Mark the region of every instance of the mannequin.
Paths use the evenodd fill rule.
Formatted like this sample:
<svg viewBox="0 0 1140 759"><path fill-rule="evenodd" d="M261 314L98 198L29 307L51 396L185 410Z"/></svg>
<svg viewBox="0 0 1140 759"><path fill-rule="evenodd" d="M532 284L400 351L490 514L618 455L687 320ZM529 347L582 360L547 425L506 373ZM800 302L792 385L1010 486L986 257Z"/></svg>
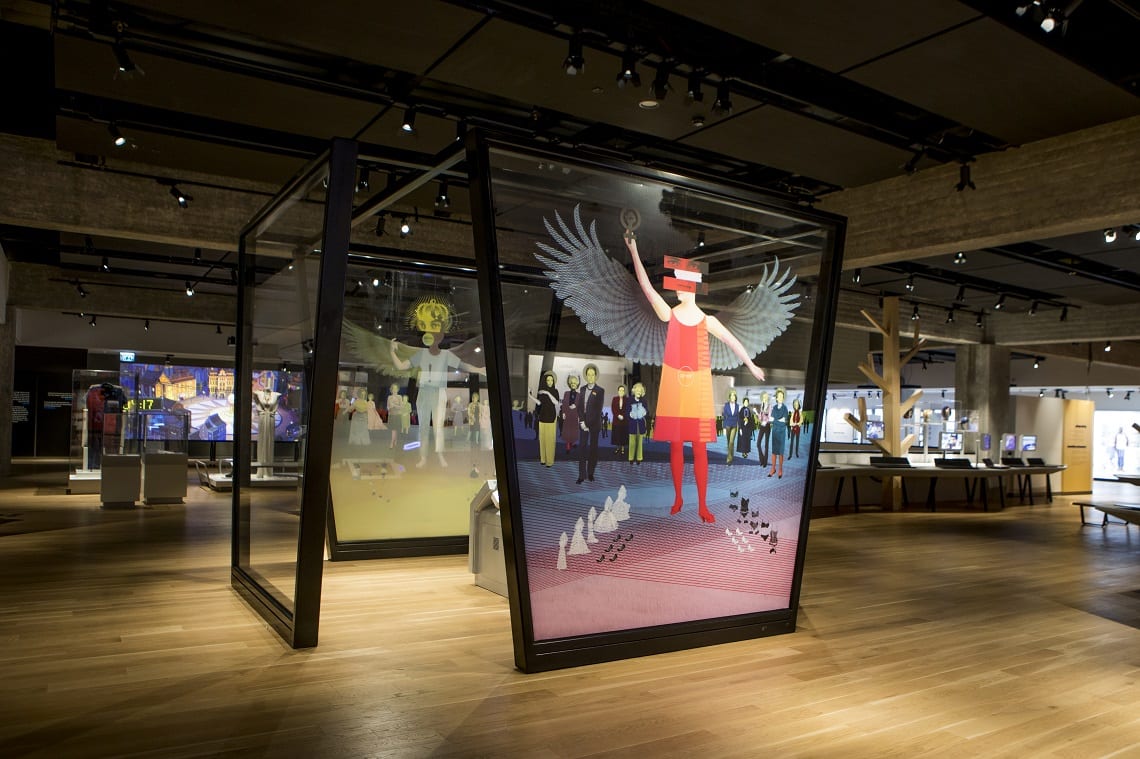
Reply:
<svg viewBox="0 0 1140 759"><path fill-rule="evenodd" d="M272 466L274 459L274 443L276 423L276 412L280 394L270 389L264 388L253 391L254 406L259 411L258 428L257 463L262 466L257 467L253 477L259 479L267 479L272 477Z"/></svg>
<svg viewBox="0 0 1140 759"><path fill-rule="evenodd" d="M120 386L107 382L89 387L85 401L87 410L86 431L86 465L89 470L96 470L100 468L102 451L104 443L104 434L114 436L120 433L119 424L119 415L126 406L127 398L125 390Z"/></svg>

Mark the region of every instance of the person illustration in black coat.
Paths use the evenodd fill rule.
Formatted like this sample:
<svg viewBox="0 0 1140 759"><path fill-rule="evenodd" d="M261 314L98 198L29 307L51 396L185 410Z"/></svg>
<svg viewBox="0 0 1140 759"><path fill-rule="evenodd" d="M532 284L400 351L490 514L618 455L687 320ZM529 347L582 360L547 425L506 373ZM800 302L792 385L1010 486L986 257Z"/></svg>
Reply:
<svg viewBox="0 0 1140 759"><path fill-rule="evenodd" d="M593 363L585 365L583 373L585 384L580 391L578 402L580 413L581 440L578 485L586 479L593 481L597 462L598 448L602 424L602 412L605 405L605 390L596 384L598 369Z"/></svg>

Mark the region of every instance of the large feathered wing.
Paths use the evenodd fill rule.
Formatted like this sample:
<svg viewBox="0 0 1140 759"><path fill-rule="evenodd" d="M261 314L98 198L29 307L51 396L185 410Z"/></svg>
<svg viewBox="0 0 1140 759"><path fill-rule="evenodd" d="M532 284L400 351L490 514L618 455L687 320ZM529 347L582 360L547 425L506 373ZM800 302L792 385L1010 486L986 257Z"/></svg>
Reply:
<svg viewBox="0 0 1140 759"><path fill-rule="evenodd" d="M535 254L537 259L547 268L545 272L557 296L571 308L589 331L596 335L609 347L622 356L638 363L661 365L668 325L657 317L633 275L620 264L605 253L597 238L596 221L591 222L588 234L582 223L579 206L575 206L573 213L574 230L570 229L556 211L554 215L558 230L544 217L544 224L554 244L536 243L545 255Z"/></svg>
<svg viewBox="0 0 1140 759"><path fill-rule="evenodd" d="M342 339L344 349L358 360L372 365L387 376L407 378L419 371L414 367L404 370L397 368L391 357L391 340L380 336L347 320L343 320ZM397 356L404 361L408 361L418 352L419 348L396 342Z"/></svg>
<svg viewBox="0 0 1140 759"><path fill-rule="evenodd" d="M758 285L740 295L717 315L718 320L740 341L749 356L753 357L767 349L774 339L784 332L790 323L794 311L799 305L798 294L789 292L796 282L789 268L779 273L779 262L775 259L770 270L766 264ZM713 370L731 370L744 363L725 343L715 336L710 335L710 363Z"/></svg>

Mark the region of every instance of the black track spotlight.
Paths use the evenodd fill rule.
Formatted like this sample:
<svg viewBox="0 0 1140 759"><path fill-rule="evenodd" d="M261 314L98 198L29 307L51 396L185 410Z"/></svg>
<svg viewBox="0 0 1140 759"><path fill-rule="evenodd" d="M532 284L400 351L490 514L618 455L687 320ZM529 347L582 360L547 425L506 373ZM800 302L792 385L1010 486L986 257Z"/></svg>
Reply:
<svg viewBox="0 0 1140 759"><path fill-rule="evenodd" d="M378 238L385 234L386 216L384 213L379 213L376 219L375 234Z"/></svg>
<svg viewBox="0 0 1140 759"><path fill-rule="evenodd" d="M914 275L909 275L904 286L908 292L914 292L915 286Z"/></svg>
<svg viewBox="0 0 1140 759"><path fill-rule="evenodd" d="M1041 359L1040 357L1036 357L1034 358L1033 367L1035 369L1039 369L1040 367L1040 363Z"/></svg>
<svg viewBox="0 0 1140 759"><path fill-rule="evenodd" d="M416 107L410 106L405 110L401 125L401 130L404 132L410 134L415 132Z"/></svg>
<svg viewBox="0 0 1140 759"><path fill-rule="evenodd" d="M371 278L371 283L372 287L379 287L380 285L380 281L379 277L374 275L372 279Z"/></svg>
<svg viewBox="0 0 1140 759"><path fill-rule="evenodd" d="M1124 233L1130 235L1134 241L1140 242L1140 225L1129 225L1124 228Z"/></svg>
<svg viewBox="0 0 1140 759"><path fill-rule="evenodd" d="M441 179L439 182L437 194L435 201L436 208L445 209L450 207L450 201L448 193L448 183L447 179Z"/></svg>
<svg viewBox="0 0 1140 759"><path fill-rule="evenodd" d="M1106 228L1103 232L1103 237L1106 244L1114 243L1117 239L1117 230L1114 228Z"/></svg>
<svg viewBox="0 0 1140 759"><path fill-rule="evenodd" d="M953 260L953 264L958 265L966 264L967 260L965 253L962 251L958 251L955 255Z"/></svg>
<svg viewBox="0 0 1140 759"><path fill-rule="evenodd" d="M103 272L109 272L110 270L109 260L107 256L103 256L101 263L101 268Z"/></svg>
<svg viewBox="0 0 1140 759"><path fill-rule="evenodd" d="M619 88L631 87L638 88L641 86L641 79L637 71L636 67L639 57L632 49L627 49L623 54L621 68L616 78L616 81Z"/></svg>
<svg viewBox="0 0 1140 759"><path fill-rule="evenodd" d="M411 234L412 234L412 228L408 219L405 215L401 220L400 231L400 237L405 238Z"/></svg>
<svg viewBox="0 0 1140 759"><path fill-rule="evenodd" d="M955 302L960 303L965 302L966 288L964 285L960 285L958 289L957 293L955 297Z"/></svg>
<svg viewBox="0 0 1140 759"><path fill-rule="evenodd" d="M694 70L689 74L686 96L689 101L694 102L703 102L704 95L702 91L703 77L703 73L698 70Z"/></svg>
<svg viewBox="0 0 1140 759"><path fill-rule="evenodd" d="M1129 401L1132 399L1132 395L1133 391L1129 389L1126 393L1124 400Z"/></svg>
<svg viewBox="0 0 1140 759"><path fill-rule="evenodd" d="M562 64L562 68L567 75L573 76L578 74L584 72L585 64L583 52L583 44L580 35L574 34L569 41L567 55Z"/></svg>
<svg viewBox="0 0 1140 759"><path fill-rule="evenodd" d="M916 303L913 307L911 317L910 316L911 321L918 321L920 318L919 308Z"/></svg>
<svg viewBox="0 0 1140 759"><path fill-rule="evenodd" d="M232 336L227 337L226 344L230 347L236 346L237 341L236 340L236 336L230 335Z"/></svg>
<svg viewBox="0 0 1140 759"><path fill-rule="evenodd" d="M144 326L143 324L144 332L149 332L150 327L150 323L149 319L145 320L144 321Z"/></svg>
<svg viewBox="0 0 1140 759"><path fill-rule="evenodd" d="M1061 312L1059 321L1063 322L1067 321L1068 313L1068 307L1063 305Z"/></svg>
<svg viewBox="0 0 1140 759"><path fill-rule="evenodd" d="M182 191L175 185L171 185L169 192L171 196L175 199L178 206L182 209L186 209L189 205L193 198Z"/></svg>
<svg viewBox="0 0 1140 759"><path fill-rule="evenodd" d="M84 288L80 282L76 282L76 287L77 293L81 298L85 298L88 294L88 293Z"/></svg>
<svg viewBox="0 0 1140 759"><path fill-rule="evenodd" d="M698 234L696 246L698 250L706 246L706 239L705 232L701 231Z"/></svg>
<svg viewBox="0 0 1140 759"><path fill-rule="evenodd" d="M1112 348L1112 346L1111 341L1106 341L1104 347L1104 352L1111 352Z"/></svg>
<svg viewBox="0 0 1140 759"><path fill-rule="evenodd" d="M1114 398L1114 392L1112 388L1106 388L1106 396L1110 399Z"/></svg>
<svg viewBox="0 0 1140 759"><path fill-rule="evenodd" d="M195 289L190 281L185 281L185 293L187 297L193 297L195 294Z"/></svg>
<svg viewBox="0 0 1140 759"><path fill-rule="evenodd" d="M216 326L216 332L217 336L222 334L222 330L220 326L220 324L219 324L217 325Z"/></svg>
<svg viewBox="0 0 1140 759"><path fill-rule="evenodd" d="M976 315L975 327L982 328L984 323L983 320L983 315L981 311Z"/></svg>
<svg viewBox="0 0 1140 759"><path fill-rule="evenodd" d="M733 107L730 88L727 80L722 80L717 87L716 97L712 109L714 113L726 115L731 114Z"/></svg>
<svg viewBox="0 0 1140 759"><path fill-rule="evenodd" d="M855 284L860 284L862 276L861 269L855 269L852 275L852 282Z"/></svg>
<svg viewBox="0 0 1140 759"><path fill-rule="evenodd" d="M128 77L135 74L144 75L145 72L134 63L121 41L117 41L111 45L116 60L118 73Z"/></svg>
<svg viewBox="0 0 1140 759"><path fill-rule="evenodd" d="M659 102L665 99L672 88L669 81L669 77L673 67L672 63L666 61L659 64L657 70L655 77L650 86L650 91L654 99Z"/></svg>
<svg viewBox="0 0 1140 759"><path fill-rule="evenodd" d="M1015 12L1017 16L1024 16L1028 12L1030 5L1028 3L1016 6Z"/></svg>
<svg viewBox="0 0 1140 759"><path fill-rule="evenodd" d="M999 295L998 299L993 307L995 311L1000 310L1004 308L1006 299L1006 295L1003 293Z"/></svg>
<svg viewBox="0 0 1140 759"><path fill-rule="evenodd" d="M113 122L108 125L108 130L115 147L123 147L127 145L127 141L116 125Z"/></svg>
<svg viewBox="0 0 1140 759"><path fill-rule="evenodd" d="M954 323L955 319L955 309L952 307L947 310L945 323L949 324Z"/></svg>
<svg viewBox="0 0 1140 759"><path fill-rule="evenodd" d="M93 327L97 326L97 316L93 315L90 320L89 324Z"/></svg>
<svg viewBox="0 0 1140 759"><path fill-rule="evenodd" d="M961 192L967 189L976 190L976 186L971 177L971 170L968 163L963 163L960 167L960 179L956 186L956 191Z"/></svg>
<svg viewBox="0 0 1140 759"><path fill-rule="evenodd" d="M356 188L356 192L367 192L370 188L370 171L367 167L363 167L360 169Z"/></svg>
<svg viewBox="0 0 1140 759"><path fill-rule="evenodd" d="M1038 307L1038 301L1033 301L1028 311L1028 315L1031 317L1036 316Z"/></svg>
<svg viewBox="0 0 1140 759"><path fill-rule="evenodd" d="M1043 387L1039 392L1039 398L1043 398L1045 394L1045 390Z"/></svg>
<svg viewBox="0 0 1140 759"><path fill-rule="evenodd" d="M925 154L925 149L916 151L903 167L906 174L911 175L915 174L917 172L919 163Z"/></svg>
<svg viewBox="0 0 1140 759"><path fill-rule="evenodd" d="M1046 33L1052 32L1057 26L1057 21L1053 11L1047 11L1043 19L1040 24L1040 28Z"/></svg>

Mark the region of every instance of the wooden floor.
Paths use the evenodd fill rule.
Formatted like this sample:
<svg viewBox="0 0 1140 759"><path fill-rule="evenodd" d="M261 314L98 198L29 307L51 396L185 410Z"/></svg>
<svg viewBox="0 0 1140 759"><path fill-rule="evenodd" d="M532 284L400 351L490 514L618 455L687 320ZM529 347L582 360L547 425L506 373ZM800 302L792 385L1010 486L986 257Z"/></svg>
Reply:
<svg viewBox="0 0 1140 759"><path fill-rule="evenodd" d="M0 483L0 757L378 756L663 757L1140 757L1140 529L1115 525L1081 527L1077 509L1061 498L1051 506L1014 506L1001 513L860 513L817 520L811 526L799 629L792 635L531 676L513 671L506 601L472 585L463 556L327 566L320 647L297 653L286 648L228 587L229 497L194 489L188 505L102 512L93 496L65 496L57 476L34 470Z"/></svg>

